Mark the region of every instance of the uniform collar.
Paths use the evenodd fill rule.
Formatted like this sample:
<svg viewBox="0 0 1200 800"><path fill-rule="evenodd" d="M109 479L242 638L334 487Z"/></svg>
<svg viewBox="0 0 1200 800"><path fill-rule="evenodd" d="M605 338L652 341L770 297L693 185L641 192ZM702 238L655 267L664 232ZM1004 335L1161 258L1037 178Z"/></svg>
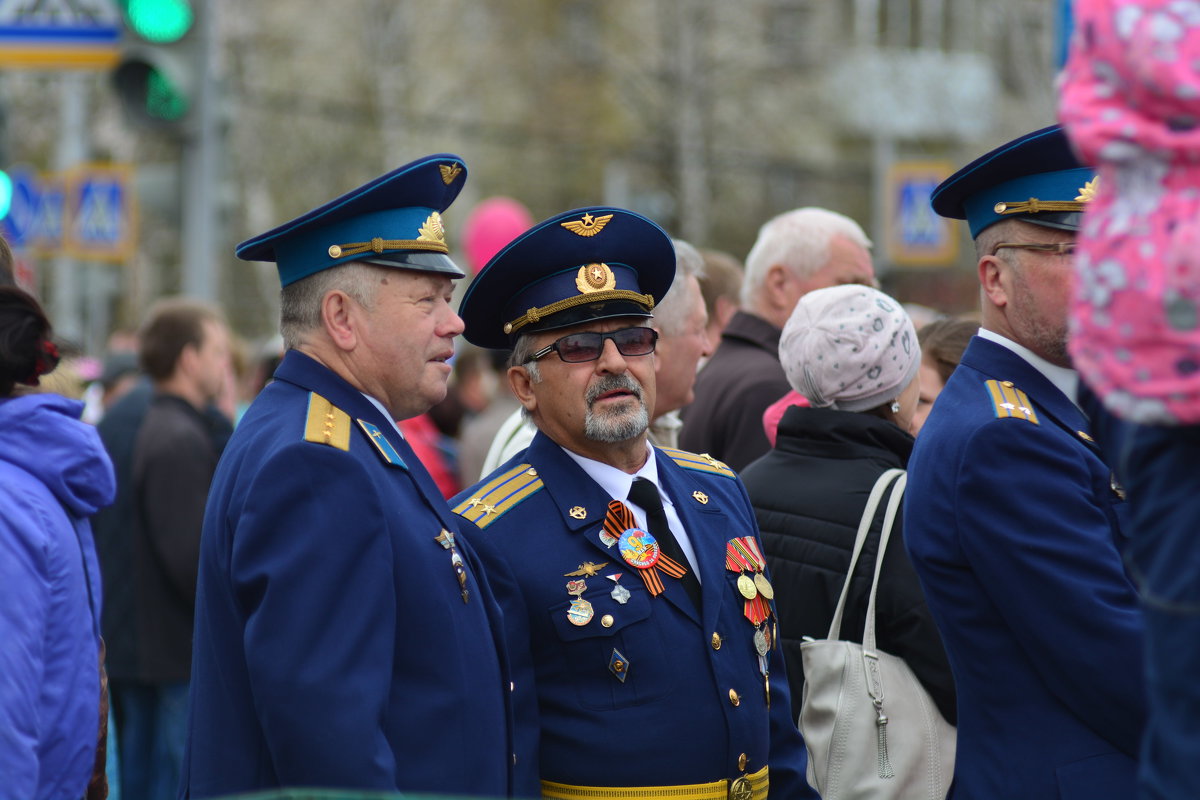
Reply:
<svg viewBox="0 0 1200 800"><path fill-rule="evenodd" d="M653 450L647 442L647 458L645 464L634 474L627 473L611 465L581 456L565 448L560 448L572 460L613 499L625 500L628 496L634 479L641 477L650 480L656 487L660 486Z"/></svg>
<svg viewBox="0 0 1200 800"><path fill-rule="evenodd" d="M1009 350L1024 360L1058 389L1077 407L1078 375L1076 371L1053 364L1037 355L1027 348L1000 334L985 328L979 328L978 335L982 338L993 342Z"/></svg>

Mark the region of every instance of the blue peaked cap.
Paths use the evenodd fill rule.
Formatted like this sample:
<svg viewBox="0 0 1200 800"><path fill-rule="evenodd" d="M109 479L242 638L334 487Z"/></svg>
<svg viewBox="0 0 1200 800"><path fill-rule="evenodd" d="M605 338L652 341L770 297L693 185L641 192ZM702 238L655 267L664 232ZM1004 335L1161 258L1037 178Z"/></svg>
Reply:
<svg viewBox="0 0 1200 800"><path fill-rule="evenodd" d="M593 320L627 316L652 317L651 311L669 288L675 276L675 253L670 237L655 223L633 212L613 207L585 207L562 213L535 225L510 243L486 264L466 291L458 312L465 322L465 339L478 346L494 349L509 349L518 336L533 332L558 329Z"/></svg>
<svg viewBox="0 0 1200 800"><path fill-rule="evenodd" d="M406 164L269 231L238 244L235 255L245 261L275 261L283 287L328 268L355 261L390 267L445 274L458 279L466 274L450 259L441 214L457 197L465 183L467 173L462 158L452 154L435 154Z"/></svg>
<svg viewBox="0 0 1200 800"><path fill-rule="evenodd" d="M931 195L931 204L936 213L944 217L967 220L972 238L992 224L1014 217L1038 225L1068 230L1078 230L1083 208L1095 193L1095 170L1080 164L1060 126L1054 125L1025 135L1003 145L978 158L941 183Z"/></svg>

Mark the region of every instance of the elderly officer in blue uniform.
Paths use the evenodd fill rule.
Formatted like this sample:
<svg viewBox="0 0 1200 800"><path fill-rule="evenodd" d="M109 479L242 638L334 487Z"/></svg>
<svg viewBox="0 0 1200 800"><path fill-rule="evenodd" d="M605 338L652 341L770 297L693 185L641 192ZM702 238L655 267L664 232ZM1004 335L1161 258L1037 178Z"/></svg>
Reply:
<svg viewBox="0 0 1200 800"><path fill-rule="evenodd" d="M532 724L518 726L518 749L539 755L516 765L523 784L541 779L542 797L599 800L603 798L766 798L816 797L805 781L806 754L790 713L790 701L755 518L744 488L729 468L714 459L648 445L647 428L655 399L655 331L647 325L654 304L670 287L676 265L671 241L655 223L628 211L605 207L573 210L535 225L492 259L470 286L461 305L468 340L486 348L514 348L509 384L539 430L529 447L454 500L503 608L516 688L515 703Z"/></svg>
<svg viewBox="0 0 1200 800"><path fill-rule="evenodd" d="M276 262L283 286L281 326L287 352L271 383L254 401L228 444L214 477L202 535L188 748L182 796L209 797L279 786L330 787L505 797L513 790L509 681L495 604L469 545L457 536L457 521L393 422L423 412L445 396L453 338L463 325L449 304L453 279L464 276L448 256L441 216L466 181L461 159L437 154L406 165L237 247L240 259Z"/></svg>
<svg viewBox="0 0 1200 800"><path fill-rule="evenodd" d="M959 727L953 798L1047 800L1133 798L1138 745L1145 714L1142 664L1143 623L1134 587L1122 563L1124 504L1087 419L1074 401L1077 380L1066 351L1071 255L1081 213L1095 187L1093 171L1077 164L1059 127L1033 132L986 154L949 178L934 191L932 206L942 216L967 220L976 245L982 294L982 326L933 407L910 460L904 526L906 544L943 638L956 681Z"/></svg>

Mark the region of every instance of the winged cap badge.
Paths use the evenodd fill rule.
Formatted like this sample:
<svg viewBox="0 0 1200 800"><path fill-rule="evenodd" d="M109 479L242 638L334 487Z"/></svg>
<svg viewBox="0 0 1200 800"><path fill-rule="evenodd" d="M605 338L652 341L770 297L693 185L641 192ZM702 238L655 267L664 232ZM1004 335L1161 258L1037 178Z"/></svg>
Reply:
<svg viewBox="0 0 1200 800"><path fill-rule="evenodd" d="M1096 176L1079 189L1079 193L1075 200L1079 202L1089 202L1094 199L1098 191L1098 184L1099 176Z"/></svg>
<svg viewBox="0 0 1200 800"><path fill-rule="evenodd" d="M456 162L451 164L443 164L439 165L442 180L446 186L450 184L462 173L463 169L461 165Z"/></svg>
<svg viewBox="0 0 1200 800"><path fill-rule="evenodd" d="M610 214L597 217L592 216L590 213L585 213L580 220L570 220L560 223L562 227L580 236L587 237L591 237L601 232L614 215Z"/></svg>

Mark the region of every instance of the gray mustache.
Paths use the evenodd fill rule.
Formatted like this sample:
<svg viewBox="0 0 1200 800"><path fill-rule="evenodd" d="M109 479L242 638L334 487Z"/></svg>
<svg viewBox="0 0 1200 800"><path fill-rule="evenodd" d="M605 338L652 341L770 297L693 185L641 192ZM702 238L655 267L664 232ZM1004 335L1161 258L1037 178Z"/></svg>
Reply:
<svg viewBox="0 0 1200 800"><path fill-rule="evenodd" d="M603 378L588 389L585 395L585 399L589 406L602 394L616 390L625 390L634 394L640 402L643 398L643 393L640 384L630 376L626 374L620 375L610 375Z"/></svg>

